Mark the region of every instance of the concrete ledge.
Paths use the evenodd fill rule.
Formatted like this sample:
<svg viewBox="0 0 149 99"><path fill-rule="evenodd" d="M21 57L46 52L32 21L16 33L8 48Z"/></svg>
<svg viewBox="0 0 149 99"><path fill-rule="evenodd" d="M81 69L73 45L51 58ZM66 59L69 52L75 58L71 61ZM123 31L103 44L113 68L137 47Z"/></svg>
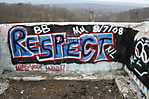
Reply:
<svg viewBox="0 0 149 99"><path fill-rule="evenodd" d="M19 72L14 72L3 74L0 76L0 78L5 79L17 80L30 81L35 81L48 80L52 80L50 79L55 80L94 80L109 79L115 79L116 77L124 74L124 71L120 70L121 71L116 71L104 72L90 73L92 74L78 73L73 72L71 73L50 73L34 72L23 72L17 73Z"/></svg>
<svg viewBox="0 0 149 99"><path fill-rule="evenodd" d="M9 87L9 81L4 79L0 79L0 95L4 93L4 91L8 89Z"/></svg>
<svg viewBox="0 0 149 99"><path fill-rule="evenodd" d="M125 99L138 99L137 93L137 89L136 89L134 85L133 87L131 80L130 82L129 77L120 76L116 78L115 81L121 94L122 94Z"/></svg>

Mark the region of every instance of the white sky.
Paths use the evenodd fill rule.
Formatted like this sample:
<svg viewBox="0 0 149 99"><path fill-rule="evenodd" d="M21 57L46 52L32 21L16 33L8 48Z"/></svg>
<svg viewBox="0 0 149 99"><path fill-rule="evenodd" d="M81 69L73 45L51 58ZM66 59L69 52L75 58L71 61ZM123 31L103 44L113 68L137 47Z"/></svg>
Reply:
<svg viewBox="0 0 149 99"><path fill-rule="evenodd" d="M139 5L139 3L144 4L149 4L149 0L103 0L105 1L109 1L122 2L134 3L138 3ZM97 1L101 1L99 0L94 0Z"/></svg>
<svg viewBox="0 0 149 99"><path fill-rule="evenodd" d="M149 4L149 0L0 0L0 2L15 3L21 3L19 2L23 3L27 3L38 4L43 4L58 3L63 3L61 2L66 3L72 3L76 2L74 3L79 2L77 3L84 2L82 3L89 2L96 2L100 3L102 1L108 1L119 2L123 3L121 2L126 3L132 3L136 4L134 3L141 4Z"/></svg>

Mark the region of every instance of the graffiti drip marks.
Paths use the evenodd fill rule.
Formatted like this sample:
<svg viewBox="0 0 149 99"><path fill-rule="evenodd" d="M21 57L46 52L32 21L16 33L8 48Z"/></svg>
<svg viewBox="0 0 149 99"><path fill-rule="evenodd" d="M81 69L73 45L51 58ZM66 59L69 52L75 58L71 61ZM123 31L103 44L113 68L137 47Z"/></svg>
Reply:
<svg viewBox="0 0 149 99"><path fill-rule="evenodd" d="M33 62L38 63L49 62L49 63L57 61L63 61L65 62L74 60L74 59L79 61L77 62L91 62L108 61L109 59L106 53L105 52L105 46L114 46L114 41L115 41L113 33L98 33L80 34L82 35L72 37L68 36L66 32L55 33L51 33L39 34L41 33L29 34L26 29L26 28L19 26L12 28L9 32L9 42L12 58L16 60L11 62L16 63L22 63ZM110 52L111 52L111 57L114 58L112 55L112 54L116 53L112 51L107 50ZM48 31L51 29L47 29L47 26L45 30L44 28L44 31ZM36 33L37 31L37 26L36 28Z"/></svg>

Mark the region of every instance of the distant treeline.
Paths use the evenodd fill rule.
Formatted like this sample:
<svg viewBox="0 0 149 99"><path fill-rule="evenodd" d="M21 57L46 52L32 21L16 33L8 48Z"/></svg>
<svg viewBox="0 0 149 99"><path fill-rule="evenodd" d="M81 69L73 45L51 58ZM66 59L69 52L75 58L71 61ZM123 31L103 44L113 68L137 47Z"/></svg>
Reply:
<svg viewBox="0 0 149 99"><path fill-rule="evenodd" d="M149 8L135 9L119 13L110 13L108 14L94 13L94 11L91 11L79 9L71 9L61 8L56 6L44 5L36 5L17 3L19 4L12 4L0 3L0 23L4 23L19 22L36 22L51 21L66 22L70 21L74 22L78 21L80 22L93 21L117 21L134 22L138 22L142 21L149 20Z"/></svg>

